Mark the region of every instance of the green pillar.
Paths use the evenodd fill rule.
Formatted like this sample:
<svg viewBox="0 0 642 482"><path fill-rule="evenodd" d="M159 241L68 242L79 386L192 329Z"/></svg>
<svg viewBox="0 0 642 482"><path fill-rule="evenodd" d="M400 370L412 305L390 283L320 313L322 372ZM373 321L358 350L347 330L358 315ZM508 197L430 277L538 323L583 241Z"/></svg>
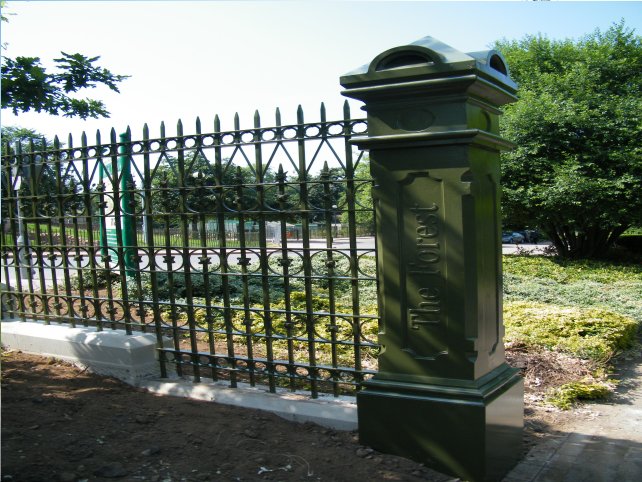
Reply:
<svg viewBox="0 0 642 482"><path fill-rule="evenodd" d="M412 44L383 52L367 65L342 77L343 95L363 101L368 117L368 135L353 142L370 153L376 217L381 320L379 371L358 395L359 431L361 442L381 451L406 456L467 480L499 480L520 457L523 425L523 382L517 371L506 364L504 355L502 309L501 224L499 205L499 172L500 150L512 147L498 136L499 106L515 101L516 85L509 77L505 61L496 50L464 54L428 36Z"/></svg>
<svg viewBox="0 0 642 482"><path fill-rule="evenodd" d="M118 163L121 174L120 192L122 243L124 247L124 263L127 276L134 276L137 269L137 264L135 260L137 253L134 220L134 216L135 206L132 191L133 180L131 172L131 158L129 154L129 148L127 143L131 141L129 128L126 133L121 133L118 137L120 142Z"/></svg>
<svg viewBox="0 0 642 482"><path fill-rule="evenodd" d="M130 136L129 131L119 134L119 143L117 165L117 173L113 173L112 165L108 163L99 165L99 173L100 183L104 182L106 170L113 180L112 184L113 192L108 198L108 206L102 208L105 219L106 229L103 233L102 226L100 235L103 256L112 255L117 259L119 246L123 248L123 263L128 276L133 276L137 267L134 259L137 253L133 210L134 212L133 198L129 184L132 182L131 167L131 161L128 151L127 145ZM117 197L119 212L117 217L114 204ZM115 225L120 218L120 229ZM118 185L118 195L116 195L115 183ZM105 210L111 214L105 216Z"/></svg>

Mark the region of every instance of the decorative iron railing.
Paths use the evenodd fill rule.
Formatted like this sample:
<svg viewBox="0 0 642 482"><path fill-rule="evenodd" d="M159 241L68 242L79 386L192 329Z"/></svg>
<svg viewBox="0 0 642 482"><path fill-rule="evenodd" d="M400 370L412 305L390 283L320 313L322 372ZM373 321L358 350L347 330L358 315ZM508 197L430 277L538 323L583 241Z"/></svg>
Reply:
<svg viewBox="0 0 642 482"><path fill-rule="evenodd" d="M251 129L242 129L237 115L232 130L222 131L217 117L212 133L202 133L198 119L194 134L185 134L179 120L176 136L167 136L162 124L159 138L151 138L146 125L141 140L131 140L130 132L118 139L113 129L108 143L97 134L95 145L89 145L85 133L78 148L70 136L65 147L56 138L52 146L32 142L2 147L2 317L6 317L128 331L154 331L160 342L170 336L173 346L160 349L161 370L165 376L170 366L195 379L228 379L232 387L239 382L266 383L273 392L279 386L338 394L352 391L376 370L378 318L376 296L375 242L370 235L374 232L369 174L363 154L352 152L350 137L367 132L366 120L352 119L346 103L343 120L328 122L322 105L320 122L306 123L299 107L296 125L282 125L277 109L274 127L262 127L257 112Z"/></svg>

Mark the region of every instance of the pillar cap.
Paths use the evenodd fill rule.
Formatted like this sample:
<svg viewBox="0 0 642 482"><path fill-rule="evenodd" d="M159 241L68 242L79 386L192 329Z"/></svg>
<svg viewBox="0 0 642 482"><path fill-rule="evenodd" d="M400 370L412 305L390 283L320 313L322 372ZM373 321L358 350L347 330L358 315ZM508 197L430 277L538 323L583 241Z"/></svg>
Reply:
<svg viewBox="0 0 642 482"><path fill-rule="evenodd" d="M508 66L503 56L497 50L492 50L464 53L432 37L428 36L408 45L391 48L378 55L368 64L362 66L342 76L339 83L349 91L376 86L380 88L386 85L403 84L435 79L453 79L466 77L472 75L496 86L510 95L517 91L517 85L510 77ZM345 95L351 96L346 91Z"/></svg>

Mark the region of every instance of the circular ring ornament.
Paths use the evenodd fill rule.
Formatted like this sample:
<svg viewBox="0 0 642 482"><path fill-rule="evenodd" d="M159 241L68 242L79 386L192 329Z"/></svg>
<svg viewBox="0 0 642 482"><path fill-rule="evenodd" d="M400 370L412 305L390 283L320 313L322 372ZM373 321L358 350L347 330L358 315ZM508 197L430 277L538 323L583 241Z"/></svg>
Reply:
<svg viewBox="0 0 642 482"><path fill-rule="evenodd" d="M267 142L275 140L277 137L277 131L274 129L266 129L261 132L261 141Z"/></svg>
<svg viewBox="0 0 642 482"><path fill-rule="evenodd" d="M166 249L160 248L155 251L154 262L157 269L167 272L172 271L178 271L182 269L184 265L183 252L175 248Z"/></svg>
<svg viewBox="0 0 642 482"><path fill-rule="evenodd" d="M188 149L192 149L198 146L199 146L198 138L194 136L188 136L183 138L183 146Z"/></svg>
<svg viewBox="0 0 642 482"><path fill-rule="evenodd" d="M363 276L367 279L376 279L376 265L375 250L367 250L369 251L364 251L359 254L357 259L358 273Z"/></svg>
<svg viewBox="0 0 642 482"><path fill-rule="evenodd" d="M124 310L122 302L115 300L100 300L100 314L102 319L106 322L118 322L123 321L124 317Z"/></svg>
<svg viewBox="0 0 642 482"><path fill-rule="evenodd" d="M311 258L312 272L313 275L326 278L330 277L332 272L332 277L341 277L350 276L350 259L349 255L339 250L321 250L312 254ZM329 256L331 252L332 257Z"/></svg>
<svg viewBox="0 0 642 482"><path fill-rule="evenodd" d="M249 144L254 142L255 138L255 135L253 131L246 131L241 133L241 143L245 144Z"/></svg>
<svg viewBox="0 0 642 482"><path fill-rule="evenodd" d="M53 195L49 195L44 199L38 199L36 202L36 212L39 217L48 218L59 217L59 212L57 204L57 201Z"/></svg>
<svg viewBox="0 0 642 482"><path fill-rule="evenodd" d="M332 123L327 126L327 128L328 134L333 137L342 135L344 132L344 123Z"/></svg>
<svg viewBox="0 0 642 482"><path fill-rule="evenodd" d="M72 266L78 269L85 269L90 267L91 263L91 256L90 252L88 248L69 248L67 251L67 255L69 259L73 261ZM89 273L86 274L89 276Z"/></svg>
<svg viewBox="0 0 642 482"><path fill-rule="evenodd" d="M352 121L350 126L351 130L352 135L362 135L367 133L367 130L368 126L367 121L363 120L360 120L356 121Z"/></svg>
<svg viewBox="0 0 642 482"><path fill-rule="evenodd" d="M26 309L32 313L38 314L42 314L45 312L44 307L45 303L42 296L36 295L32 297L31 295L23 297L25 304ZM17 303L19 299L18 295L15 298ZM16 305L15 309L18 309L18 305Z"/></svg>
<svg viewBox="0 0 642 482"><path fill-rule="evenodd" d="M43 253L43 267L48 268L60 268L63 266L64 258L66 254L59 248L48 248Z"/></svg>
<svg viewBox="0 0 642 482"><path fill-rule="evenodd" d="M87 211L84 202L84 197L80 194L74 194L66 197L63 202L63 212L65 217L76 217L84 215Z"/></svg>
<svg viewBox="0 0 642 482"><path fill-rule="evenodd" d="M298 129L291 127L289 127L282 130L282 137L287 140L296 139L298 135Z"/></svg>
<svg viewBox="0 0 642 482"><path fill-rule="evenodd" d="M360 339L364 342L375 347L378 351L379 347L378 343L379 321L376 319L366 318L361 320L359 324L360 328ZM368 335L369 332L372 335Z"/></svg>
<svg viewBox="0 0 642 482"><path fill-rule="evenodd" d="M316 138L322 135L322 130L319 125L310 125L305 127L304 134L306 138Z"/></svg>
<svg viewBox="0 0 642 482"><path fill-rule="evenodd" d="M192 270L205 271L205 268L211 274L220 270L221 267L220 262L220 256L218 252L212 249L205 249L202 248L198 249L194 249L189 251L190 267Z"/></svg>
<svg viewBox="0 0 642 482"><path fill-rule="evenodd" d="M79 318L83 320L95 317L95 307L92 299L87 299L77 298L73 300L72 307L72 313L75 318Z"/></svg>
<svg viewBox="0 0 642 482"><path fill-rule="evenodd" d="M226 253L226 264L230 272L237 273L242 273L245 266L245 268L247 273L256 273L261 269L260 254L257 250L251 249L239 250L241 249L235 249Z"/></svg>
<svg viewBox="0 0 642 482"><path fill-rule="evenodd" d="M15 258L13 255L13 250L6 246L2 246L1 251L1 257L4 263L5 268L6 267L13 267L15 264Z"/></svg>
<svg viewBox="0 0 642 482"><path fill-rule="evenodd" d="M300 275L303 270L303 257L302 252L293 250L287 250L285 257L282 250L274 250L268 254L267 261L268 271L273 274L284 276L286 275L286 268L287 270L287 276Z"/></svg>

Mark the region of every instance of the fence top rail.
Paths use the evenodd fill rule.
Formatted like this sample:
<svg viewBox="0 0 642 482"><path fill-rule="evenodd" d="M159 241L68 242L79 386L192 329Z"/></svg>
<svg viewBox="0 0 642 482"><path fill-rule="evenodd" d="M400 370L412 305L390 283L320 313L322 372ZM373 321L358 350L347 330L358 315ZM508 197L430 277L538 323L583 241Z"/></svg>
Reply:
<svg viewBox="0 0 642 482"><path fill-rule="evenodd" d="M113 127L110 132L109 141L103 143L100 131L96 131L96 139L94 144L89 145L86 132L82 132L80 146L74 144L72 135L68 135L67 146L63 145L58 136L48 145L44 138L41 142L30 141L27 149L17 141L14 147L5 142L2 157L3 162L15 163L20 158L32 159L36 162L47 162L51 156L56 161L67 161L118 156L120 147L125 147L130 155L159 153L251 145L290 142L318 139L323 140L349 137L367 134L367 120L363 118L349 118L349 110L343 120L328 121L323 117L319 122L304 122L302 112L296 124L280 125L279 115L275 125L262 127L257 115L254 119L254 127L241 129L238 116L235 116L234 129L221 131L218 116L214 120L214 131L202 133L200 118L196 119L194 133L184 134L182 120L177 121L176 135L166 135L165 122L161 123L159 137L150 138L148 125L144 124L142 137L138 140L131 140L131 128L127 128L127 140L122 142Z"/></svg>

